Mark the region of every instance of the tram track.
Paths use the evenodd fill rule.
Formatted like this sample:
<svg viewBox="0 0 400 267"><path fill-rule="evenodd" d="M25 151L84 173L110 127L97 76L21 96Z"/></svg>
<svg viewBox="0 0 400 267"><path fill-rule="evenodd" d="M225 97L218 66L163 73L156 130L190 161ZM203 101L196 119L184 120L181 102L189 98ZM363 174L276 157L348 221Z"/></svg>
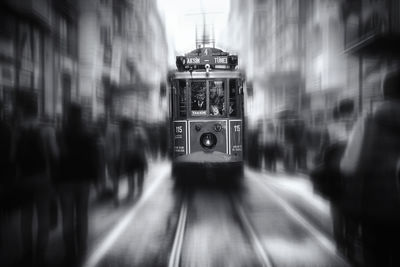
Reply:
<svg viewBox="0 0 400 267"><path fill-rule="evenodd" d="M288 216L292 218L292 220L302 227L309 235L313 237L317 244L324 250L335 257L340 266L349 266L343 256L337 253L336 246L333 240L329 237L304 216L302 214L299 210L277 193L273 188L271 188L264 182L254 177L250 178L256 183L258 188L259 188L271 197L276 204L282 208Z"/></svg>
<svg viewBox="0 0 400 267"><path fill-rule="evenodd" d="M238 228L242 231L243 235L251 246L252 251L257 259L257 266L272 267L273 265L270 257L263 247L261 241L250 220L246 214L243 207L237 198L231 194L226 195L227 199L232 208L234 214L232 216L231 220L233 224L238 224ZM188 223L188 213L190 212L188 206L188 197L183 197L181 206L180 208L178 221L168 264L168 267L174 267L185 266L182 262L182 256L184 245L185 235L189 227L191 227ZM201 266L196 264L193 266ZM253 264L246 266L254 266Z"/></svg>
<svg viewBox="0 0 400 267"><path fill-rule="evenodd" d="M179 267L180 265L180 261L182 249L184 235L186 226L187 214L187 201L183 199L182 203L179 216L178 223L175 235L172 249L168 265L168 267Z"/></svg>
<svg viewBox="0 0 400 267"><path fill-rule="evenodd" d="M234 208L239 219L239 222L242 226L253 247L254 251L258 257L262 267L273 267L272 261L268 253L262 245L261 241L254 228L248 216L245 212L243 207L235 197L231 195L232 204Z"/></svg>
<svg viewBox="0 0 400 267"><path fill-rule="evenodd" d="M324 234L314 226L303 216L289 203L281 197L265 184L258 180L256 180L259 186L267 193L272 196L275 202L284 209L286 213L292 217L294 221L295 221L299 224L317 240L319 244L329 252L335 254L336 250L335 244Z"/></svg>

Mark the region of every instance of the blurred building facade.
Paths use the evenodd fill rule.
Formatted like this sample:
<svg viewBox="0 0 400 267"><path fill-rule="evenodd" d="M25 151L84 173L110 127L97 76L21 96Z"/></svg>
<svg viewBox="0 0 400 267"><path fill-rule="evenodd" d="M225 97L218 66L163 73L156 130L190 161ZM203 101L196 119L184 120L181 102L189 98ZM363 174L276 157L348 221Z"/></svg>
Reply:
<svg viewBox="0 0 400 267"><path fill-rule="evenodd" d="M112 114L150 121L159 119L160 114L165 114L165 112L153 112L159 110L160 102L164 103L160 93L162 85L166 79L167 71L167 46L164 28L156 6L156 1L134 0L91 0L80 2L80 38L79 43L81 76L80 80L81 96L86 108L92 112L94 117L106 117Z"/></svg>
<svg viewBox="0 0 400 267"><path fill-rule="evenodd" d="M305 100L307 104L303 106L303 116L310 127L323 127L326 123L332 119L332 110L339 100L348 97L352 97L352 93L347 90L346 83L346 57L344 53L344 26L341 15L341 1L315 0L308 3L305 27L305 50L306 52L304 73L306 94Z"/></svg>
<svg viewBox="0 0 400 267"><path fill-rule="evenodd" d="M345 98L353 99L359 112L370 112L374 105L383 98L380 89L383 78L388 71L398 68L399 51L400 3L395 0L352 0L348 1L338 0L258 0L246 1L232 0L229 24L233 35L238 42L232 42L230 49L239 51L241 67L245 69L248 79L254 83L252 97L249 97L247 112L250 124L256 125L258 121L266 121L284 116L285 111L296 115L310 126L315 127L326 125L332 118L332 109L337 102Z"/></svg>
<svg viewBox="0 0 400 267"><path fill-rule="evenodd" d="M0 3L1 22L0 31L0 98L10 115L15 105L15 93L19 90L32 90L37 96L41 116L56 119L61 119L65 107L70 101L79 102L85 107L85 114L91 118L106 117L112 113L153 121L162 119L168 113L164 90L167 72L167 46L164 25L157 9L156 0L87 0L83 1L71 0L5 0Z"/></svg>
<svg viewBox="0 0 400 267"><path fill-rule="evenodd" d="M305 86L304 74L305 70L305 19L308 1L304 0L289 0L285 1L271 0L263 0L241 1L233 0L231 5L230 22L231 28L235 35L240 35L243 40L239 48L233 43L232 49L238 49L240 54L240 66L245 69L248 80L252 80L253 88L252 96L248 97L246 110L250 127L261 127L265 127L264 122L276 119L287 114L298 114L302 111Z"/></svg>
<svg viewBox="0 0 400 267"><path fill-rule="evenodd" d="M400 49L400 2L395 0L353 0L351 1L343 1L342 6L342 13L344 24L344 29L345 51L348 58L346 72L347 70L347 83L348 89L352 91L358 107L358 112L370 112L378 102L382 101L381 85L384 77L388 72L399 69Z"/></svg>
<svg viewBox="0 0 400 267"><path fill-rule="evenodd" d="M15 95L18 90L28 90L34 92L37 96L39 111L42 116L54 118L56 114L61 114L65 104L77 91L78 62L77 43L77 6L75 0L49 1L42 0L36 1L31 0L9 1L1 1L0 8L2 22L0 28L0 65L1 71L0 86L1 100L11 114L15 106Z"/></svg>

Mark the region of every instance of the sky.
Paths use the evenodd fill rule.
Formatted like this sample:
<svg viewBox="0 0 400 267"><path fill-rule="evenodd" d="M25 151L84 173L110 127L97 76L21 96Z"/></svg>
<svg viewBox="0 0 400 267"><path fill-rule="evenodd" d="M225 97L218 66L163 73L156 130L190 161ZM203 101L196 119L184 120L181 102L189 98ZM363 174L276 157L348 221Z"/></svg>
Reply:
<svg viewBox="0 0 400 267"><path fill-rule="evenodd" d="M206 12L206 24L212 24L214 28L216 41L216 47L224 49L221 44L223 42L222 37L222 33L226 28L230 6L230 0L158 0L158 4L161 15L165 19L167 37L171 51L169 58L170 65L175 63L175 55L182 55L195 49L195 31L196 25L203 25L203 18L202 13Z"/></svg>

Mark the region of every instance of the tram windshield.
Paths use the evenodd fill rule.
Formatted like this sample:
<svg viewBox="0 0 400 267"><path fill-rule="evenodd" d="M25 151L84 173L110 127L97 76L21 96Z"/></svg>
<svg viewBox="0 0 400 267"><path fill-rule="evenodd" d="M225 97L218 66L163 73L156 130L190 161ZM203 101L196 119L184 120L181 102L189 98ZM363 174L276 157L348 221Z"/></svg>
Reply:
<svg viewBox="0 0 400 267"><path fill-rule="evenodd" d="M174 99L174 117L181 119L187 118L187 116L196 117L208 116L215 117L236 117L241 116L242 112L241 111L242 104L241 97L241 86L238 79L193 80L184 79L180 79L175 82L176 87Z"/></svg>

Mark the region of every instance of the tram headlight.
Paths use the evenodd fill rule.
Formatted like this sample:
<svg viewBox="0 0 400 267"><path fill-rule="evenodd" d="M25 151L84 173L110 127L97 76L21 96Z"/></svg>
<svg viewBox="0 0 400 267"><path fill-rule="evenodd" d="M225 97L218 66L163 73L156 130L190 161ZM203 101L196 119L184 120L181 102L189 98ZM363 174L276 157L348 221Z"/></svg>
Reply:
<svg viewBox="0 0 400 267"><path fill-rule="evenodd" d="M212 149L217 143L217 137L212 133L205 133L201 135L200 139L200 143L203 148Z"/></svg>
<svg viewBox="0 0 400 267"><path fill-rule="evenodd" d="M214 129L216 132L220 132L222 129L222 125L218 123L216 125L215 123Z"/></svg>

